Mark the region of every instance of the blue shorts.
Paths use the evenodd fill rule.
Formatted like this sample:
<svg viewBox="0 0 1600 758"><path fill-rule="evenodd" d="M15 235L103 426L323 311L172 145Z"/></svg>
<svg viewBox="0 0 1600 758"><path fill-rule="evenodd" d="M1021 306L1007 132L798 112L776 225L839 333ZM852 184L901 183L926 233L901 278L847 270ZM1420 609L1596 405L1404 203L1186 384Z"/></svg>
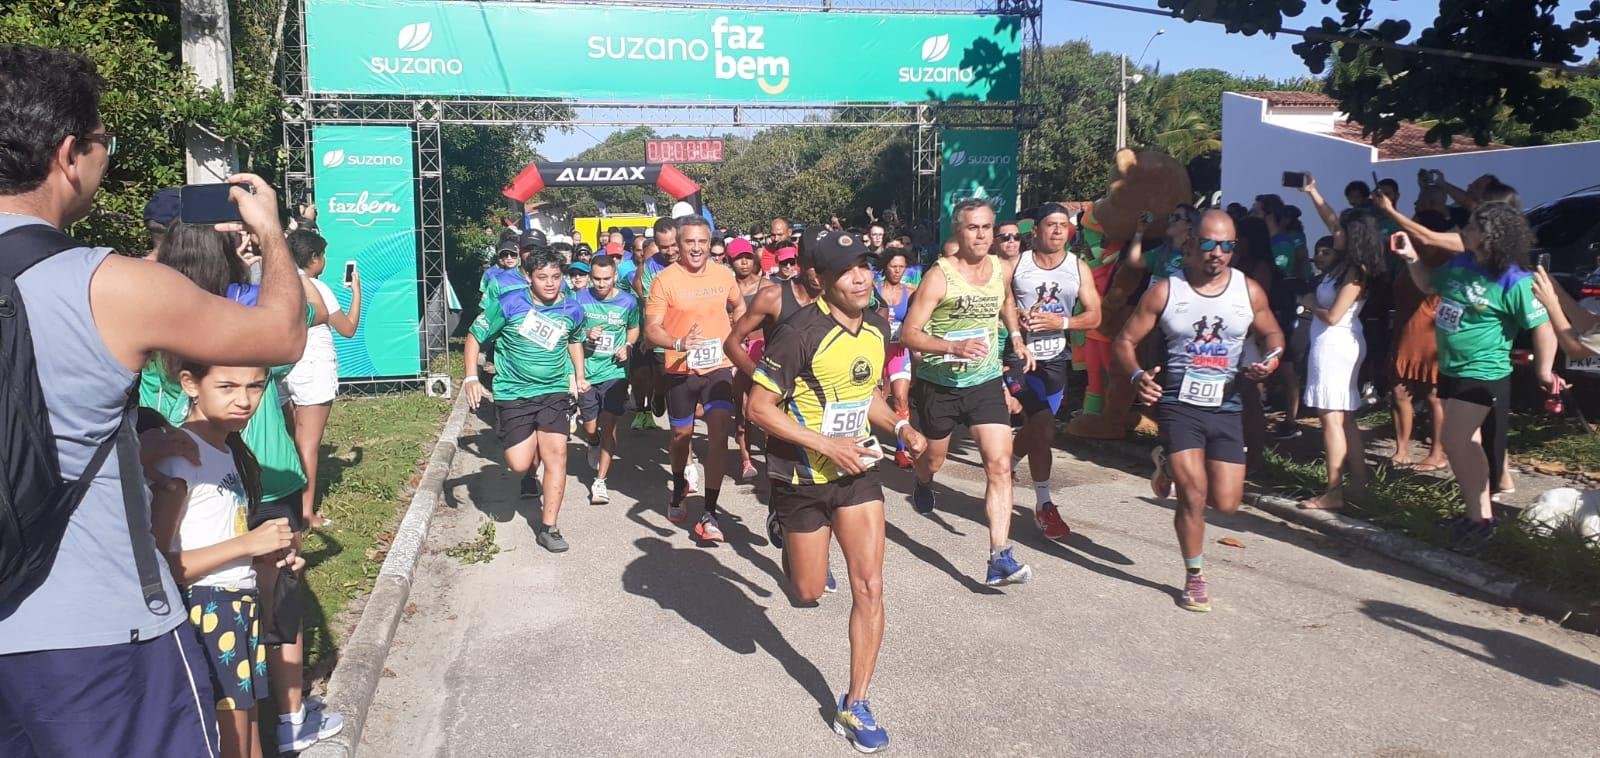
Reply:
<svg viewBox="0 0 1600 758"><path fill-rule="evenodd" d="M1021 390L1016 395L1023 408L1024 419L1045 411L1054 416L1058 412L1066 391L1071 368L1071 358L1067 357L1036 363L1033 372L1022 373L1023 363L1014 359L1010 369L1013 376L1021 377Z"/></svg>
<svg viewBox="0 0 1600 758"><path fill-rule="evenodd" d="M214 758L220 751L215 704L205 650L193 627L185 623L155 638L124 644L0 655L0 754L9 758L32 758L36 756L162 756L174 758Z"/></svg>

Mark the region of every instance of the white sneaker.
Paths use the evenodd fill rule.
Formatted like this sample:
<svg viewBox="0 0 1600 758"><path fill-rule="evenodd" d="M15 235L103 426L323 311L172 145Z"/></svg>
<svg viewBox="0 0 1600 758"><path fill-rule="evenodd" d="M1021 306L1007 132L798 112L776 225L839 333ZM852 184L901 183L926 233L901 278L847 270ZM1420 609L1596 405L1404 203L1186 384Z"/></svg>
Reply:
<svg viewBox="0 0 1600 758"><path fill-rule="evenodd" d="M277 728L278 749L280 753L298 752L303 751L320 741L337 735L344 726L343 719L340 714L322 709L302 709L303 718L300 724L285 720L281 716Z"/></svg>
<svg viewBox="0 0 1600 758"><path fill-rule="evenodd" d="M609 503L609 494L607 486L604 480L596 479L591 488L591 504L605 504Z"/></svg>
<svg viewBox="0 0 1600 758"><path fill-rule="evenodd" d="M598 471L600 460L600 447L596 444L592 444L588 446L587 459L588 464L591 470Z"/></svg>
<svg viewBox="0 0 1600 758"><path fill-rule="evenodd" d="M684 474L687 485L687 494L698 494L701 490L701 480L698 468L695 464L691 463L686 466Z"/></svg>

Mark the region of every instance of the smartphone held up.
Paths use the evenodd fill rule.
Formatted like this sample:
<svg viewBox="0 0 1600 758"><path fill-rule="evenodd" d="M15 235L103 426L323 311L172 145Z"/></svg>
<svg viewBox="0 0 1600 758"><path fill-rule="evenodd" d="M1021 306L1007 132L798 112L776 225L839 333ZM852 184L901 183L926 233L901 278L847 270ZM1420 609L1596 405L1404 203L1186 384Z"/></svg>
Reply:
<svg viewBox="0 0 1600 758"><path fill-rule="evenodd" d="M230 199L230 192L233 187L237 186L249 191L253 191L249 184L210 183L185 185L180 190L180 220L187 224L207 224L238 223L242 221L238 206Z"/></svg>
<svg viewBox="0 0 1600 758"><path fill-rule="evenodd" d="M1284 171L1282 177L1282 184L1284 188L1299 189L1304 189L1307 184L1307 179L1308 175L1304 172L1298 172Z"/></svg>
<svg viewBox="0 0 1600 758"><path fill-rule="evenodd" d="M343 275L342 283L345 288L353 288L354 284L354 280L357 264L355 260L351 260L346 262Z"/></svg>

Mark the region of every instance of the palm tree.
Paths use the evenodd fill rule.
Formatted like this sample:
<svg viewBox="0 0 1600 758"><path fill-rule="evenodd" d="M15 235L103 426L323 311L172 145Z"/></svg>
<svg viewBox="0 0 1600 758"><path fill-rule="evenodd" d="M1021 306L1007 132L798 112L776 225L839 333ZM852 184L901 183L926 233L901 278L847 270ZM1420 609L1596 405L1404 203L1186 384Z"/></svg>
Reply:
<svg viewBox="0 0 1600 758"><path fill-rule="evenodd" d="M1156 145L1180 162L1186 164L1196 157L1222 149L1220 130L1199 111L1184 104L1175 92L1162 99L1159 106L1159 115L1154 138Z"/></svg>

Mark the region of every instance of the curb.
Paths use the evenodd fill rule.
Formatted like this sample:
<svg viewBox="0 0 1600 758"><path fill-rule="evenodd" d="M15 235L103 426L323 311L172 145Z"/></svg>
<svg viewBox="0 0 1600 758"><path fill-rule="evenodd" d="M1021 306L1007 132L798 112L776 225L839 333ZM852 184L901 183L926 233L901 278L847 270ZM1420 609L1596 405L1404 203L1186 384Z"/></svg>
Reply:
<svg viewBox="0 0 1600 758"><path fill-rule="evenodd" d="M1299 509L1297 502L1268 493L1247 492L1243 502L1283 519L1350 542L1360 547L1479 591L1509 606L1541 615L1571 628L1591 633L1600 633L1600 610L1594 603L1544 589L1519 576L1469 556L1437 548L1410 537L1390 531L1366 521L1335 512ZM1096 447L1141 462L1148 460L1148 449L1124 440L1082 440L1068 436L1069 445L1092 444Z"/></svg>
<svg viewBox="0 0 1600 758"><path fill-rule="evenodd" d="M327 708L344 716L345 726L337 736L319 742L299 754L306 758L351 758L357 754L367 714L379 683L394 634L408 599L414 571L454 459L468 412L465 393L459 393L403 517L354 632L344 643L328 685Z"/></svg>

